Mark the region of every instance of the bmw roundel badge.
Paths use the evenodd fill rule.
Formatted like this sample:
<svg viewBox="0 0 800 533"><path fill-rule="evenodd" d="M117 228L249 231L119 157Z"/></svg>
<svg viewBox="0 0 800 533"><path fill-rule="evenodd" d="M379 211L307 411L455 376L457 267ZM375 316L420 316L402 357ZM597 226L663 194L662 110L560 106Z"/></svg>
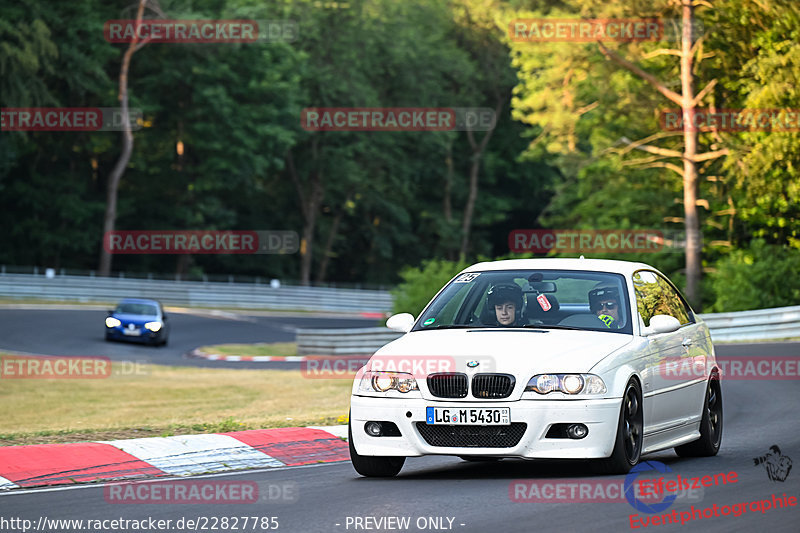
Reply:
<svg viewBox="0 0 800 533"><path fill-rule="evenodd" d="M467 362L467 367L472 368L474 368L478 366L480 361L474 360Z"/></svg>

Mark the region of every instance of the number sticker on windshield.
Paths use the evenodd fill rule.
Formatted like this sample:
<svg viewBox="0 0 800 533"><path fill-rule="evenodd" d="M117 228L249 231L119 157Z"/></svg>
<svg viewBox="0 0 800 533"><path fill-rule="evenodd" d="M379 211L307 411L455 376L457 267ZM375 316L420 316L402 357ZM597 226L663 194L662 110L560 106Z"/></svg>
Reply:
<svg viewBox="0 0 800 533"><path fill-rule="evenodd" d="M467 283L472 281L477 278L480 274L481 273L468 273L460 276L453 282L458 283Z"/></svg>

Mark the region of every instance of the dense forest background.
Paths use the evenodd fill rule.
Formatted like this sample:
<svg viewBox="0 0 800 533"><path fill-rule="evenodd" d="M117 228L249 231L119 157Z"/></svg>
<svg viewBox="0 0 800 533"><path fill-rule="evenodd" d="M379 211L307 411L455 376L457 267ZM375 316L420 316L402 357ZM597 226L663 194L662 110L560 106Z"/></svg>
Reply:
<svg viewBox="0 0 800 533"><path fill-rule="evenodd" d="M522 17L680 19L680 0L598 2L594 0L355 0L344 2L297 0L151 0L145 17L183 19L297 20L297 40L248 44L148 44L132 55L128 83L131 107L143 110L144 119L118 193L117 229L202 229L295 230L305 239L301 254L289 255L115 255L113 271L258 276L313 284L334 283L393 286L397 282L452 274L459 261L530 256L509 254L508 233L515 228L653 229L680 231L684 223L683 190L675 159L634 149L629 142L644 139L664 150L681 151L682 136L662 131L659 112L677 107L639 77L610 59L596 42L520 43L509 38L508 22ZM718 132L700 133L700 148L727 153L699 164L698 206L702 236L703 294L693 303L704 310L734 310L800 303L800 138L797 132ZM121 150L121 133L0 132L0 264L75 270L96 270L101 250L107 181ZM107 43L102 34L105 20L134 18L138 2L98 0L0 0L0 107L118 107L120 64L127 45ZM794 0L721 0L694 3L698 31L693 72L703 107L800 109L800 4ZM499 110L496 129L488 132L308 132L299 125L305 107L487 107ZM680 58L667 52L676 42L602 43L675 90L680 90ZM603 256L650 262L683 284L684 254L674 251Z"/></svg>

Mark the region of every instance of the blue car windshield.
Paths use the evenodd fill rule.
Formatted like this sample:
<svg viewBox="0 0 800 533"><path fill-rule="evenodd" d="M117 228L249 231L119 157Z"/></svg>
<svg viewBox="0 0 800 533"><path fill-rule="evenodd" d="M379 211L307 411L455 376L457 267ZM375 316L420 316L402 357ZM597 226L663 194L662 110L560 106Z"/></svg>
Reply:
<svg viewBox="0 0 800 533"><path fill-rule="evenodd" d="M116 309L114 313L140 315L149 315L151 316L159 314L156 305L141 303L121 303Z"/></svg>
<svg viewBox="0 0 800 533"><path fill-rule="evenodd" d="M435 329L519 327L530 328L563 328L632 334L631 313L625 278L620 274L604 272L563 270L506 270L499 271L473 272L459 275L446 286L427 308L414 327L414 331Z"/></svg>

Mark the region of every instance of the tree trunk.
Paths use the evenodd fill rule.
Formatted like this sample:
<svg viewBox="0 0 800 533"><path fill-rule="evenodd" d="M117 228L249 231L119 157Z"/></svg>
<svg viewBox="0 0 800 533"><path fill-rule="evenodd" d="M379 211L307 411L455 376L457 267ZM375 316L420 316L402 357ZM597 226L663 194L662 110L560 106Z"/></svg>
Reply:
<svg viewBox="0 0 800 533"><path fill-rule="evenodd" d="M310 285L310 277L312 261L313 256L312 251L313 242L316 220L316 213L314 210L304 223L303 234L300 251L301 255L301 285L306 286Z"/></svg>
<svg viewBox="0 0 800 533"><path fill-rule="evenodd" d="M692 33L693 21L693 9L692 0L682 0L682 42L681 71L683 127L684 140L683 179L686 240L685 249L686 283L686 295L691 304L699 309L701 302L700 286L701 274L701 255L700 228L697 205L698 173L696 160L698 137L693 118L696 105L694 99Z"/></svg>
<svg viewBox="0 0 800 533"><path fill-rule="evenodd" d="M300 247L301 263L301 285L308 286L310 283L313 254L313 243L316 226L317 213L324 197L324 191L323 176L321 170L316 169L311 171L310 178L310 189L307 196L304 191L290 149L287 153L287 165L290 176L295 185L304 220L303 234ZM318 141L316 137L312 140L312 165L317 164Z"/></svg>
<svg viewBox="0 0 800 533"><path fill-rule="evenodd" d="M453 166L452 151L453 143L454 139L452 137L448 139L446 156L445 160L446 168L444 193L443 204L443 210L448 227L452 220L452 204L451 198L454 170Z"/></svg>
<svg viewBox="0 0 800 533"><path fill-rule="evenodd" d="M474 207L477 197L479 172L482 155L482 151L475 151L472 155L469 176L469 191L462 221L462 237L459 255L459 261L464 262L466 259L466 255L469 243L470 232L474 211ZM487 133L487 138L490 134L491 133Z"/></svg>
<svg viewBox="0 0 800 533"><path fill-rule="evenodd" d="M476 143L472 130L467 129L467 135L472 151L469 181L469 191L462 221L462 237L459 255L459 261L464 262L466 259L466 254L468 249L470 233L474 211L474 206L477 198L480 167L485 149L494 131L494 128L487 130L480 143ZM495 121L499 120L499 115L503 108L504 99L498 94L495 109Z"/></svg>
<svg viewBox="0 0 800 533"><path fill-rule="evenodd" d="M119 183L129 162L132 152L134 140L130 124L128 101L128 75L131 58L138 49L138 42L135 34L123 57L119 79L119 97L123 127L123 142L122 151L119 158L111 172L107 186L106 204L103 228L103 241L105 241L105 235L114 230L117 211L117 200ZM98 272L100 276L109 276L111 271L112 255L103 245L101 248ZM148 0L140 0L137 12L136 22L137 26L141 22L145 6Z"/></svg>
<svg viewBox="0 0 800 533"><path fill-rule="evenodd" d="M660 161L646 165L652 168L667 168L677 172L682 176L684 193L684 224L686 236L685 253L686 279L686 295L689 302L699 311L702 301L701 288L701 262L702 248L699 216L697 207L699 182L698 163L715 159L729 154L729 148L708 152L698 153L698 134L694 119L694 111L705 95L709 93L717 83L716 79L712 80L696 95L694 94L693 53L693 27L694 18L692 0L681 0L682 8L681 51L669 50L681 56L680 70L682 89L680 94L671 90L652 75L608 49L601 41L597 42L601 51L606 57L627 69L649 83L672 102L682 107L684 147L682 152L649 145L644 141L632 142L625 137L620 138L632 149L638 149L661 157L680 158L683 163L683 169L671 163Z"/></svg>
<svg viewBox="0 0 800 533"><path fill-rule="evenodd" d="M352 193L347 195L344 203L344 207L337 212L333 220L330 228L328 234L323 252L321 261L317 271L316 280L317 283L323 283L327 274L327 270L332 254L333 243L335 241L342 218L347 205L351 200Z"/></svg>

